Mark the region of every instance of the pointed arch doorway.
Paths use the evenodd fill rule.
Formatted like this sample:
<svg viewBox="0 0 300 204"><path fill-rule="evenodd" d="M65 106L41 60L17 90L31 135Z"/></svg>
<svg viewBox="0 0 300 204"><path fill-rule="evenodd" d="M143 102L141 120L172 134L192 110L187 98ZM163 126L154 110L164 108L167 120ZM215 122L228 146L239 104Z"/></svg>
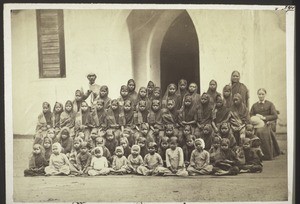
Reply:
<svg viewBox="0 0 300 204"><path fill-rule="evenodd" d="M184 11L175 19L168 29L163 39L160 52L160 76L161 86L162 90L166 90L168 84L173 83L177 84L180 79L186 79L188 83L192 82L196 82L198 86L200 85L199 60L199 47L197 34L193 23L188 13ZM201 90L199 86L198 91Z"/></svg>
<svg viewBox="0 0 300 204"><path fill-rule="evenodd" d="M127 18L127 24L131 42L132 62L132 74L137 83L137 87L146 86L148 81L152 80L156 85L161 87L163 92L164 93L168 84L173 83L177 83L182 78L186 79L188 83L195 82L200 86L199 50L198 37L193 22L191 18L186 10L132 10Z"/></svg>

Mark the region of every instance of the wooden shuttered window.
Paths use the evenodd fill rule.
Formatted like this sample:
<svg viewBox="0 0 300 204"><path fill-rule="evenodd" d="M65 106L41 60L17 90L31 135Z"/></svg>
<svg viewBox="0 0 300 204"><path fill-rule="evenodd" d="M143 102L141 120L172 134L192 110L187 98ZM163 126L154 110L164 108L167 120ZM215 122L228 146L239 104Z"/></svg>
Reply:
<svg viewBox="0 0 300 204"><path fill-rule="evenodd" d="M38 44L39 66L39 78L61 78L66 77L65 64L65 56L64 33L63 10L36 10L37 22Z"/></svg>

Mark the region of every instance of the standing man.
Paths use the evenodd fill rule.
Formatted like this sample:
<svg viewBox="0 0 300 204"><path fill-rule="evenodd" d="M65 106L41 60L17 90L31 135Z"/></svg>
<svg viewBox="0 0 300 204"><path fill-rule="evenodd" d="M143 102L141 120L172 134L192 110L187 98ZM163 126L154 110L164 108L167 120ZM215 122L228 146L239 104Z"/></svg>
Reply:
<svg viewBox="0 0 300 204"><path fill-rule="evenodd" d="M90 100L90 105L93 106L95 101L95 100L99 94L100 90L100 85L96 84L95 81L97 77L95 73L89 73L87 76L88 81L89 79L89 89L86 94L88 98L90 94L91 95Z"/></svg>

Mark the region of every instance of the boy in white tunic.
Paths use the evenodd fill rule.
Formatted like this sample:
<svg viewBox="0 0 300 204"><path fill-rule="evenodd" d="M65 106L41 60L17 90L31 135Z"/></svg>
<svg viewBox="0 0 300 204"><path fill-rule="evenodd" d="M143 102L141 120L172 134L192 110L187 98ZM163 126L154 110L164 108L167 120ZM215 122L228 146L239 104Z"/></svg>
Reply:
<svg viewBox="0 0 300 204"><path fill-rule="evenodd" d="M105 175L109 174L110 170L110 168L108 168L108 163L107 159L103 156L103 151L102 147L96 147L94 150L94 157L92 158L90 170L88 170L88 173L90 176Z"/></svg>
<svg viewBox="0 0 300 204"><path fill-rule="evenodd" d="M210 174L212 171L213 167L214 166L210 165L210 157L209 153L205 150L204 151L205 145L204 140L200 138L199 138L195 140L195 147L196 149L192 152L190 160L190 164L187 170L191 176L200 175Z"/></svg>
<svg viewBox="0 0 300 204"><path fill-rule="evenodd" d="M163 167L163 161L161 157L157 152L156 154L157 148L157 144L154 142L150 142L148 145L148 151L149 153L145 155L144 162L145 163L137 168L137 173L140 174L147 176L150 175L163 175L166 171L167 169Z"/></svg>
<svg viewBox="0 0 300 204"><path fill-rule="evenodd" d="M184 176L188 176L188 173L185 168L184 161L184 156L183 151L181 147L178 147L178 144L177 137L171 137L170 140L170 149L169 147L166 151L166 165L168 169L167 170L164 175L171 175Z"/></svg>

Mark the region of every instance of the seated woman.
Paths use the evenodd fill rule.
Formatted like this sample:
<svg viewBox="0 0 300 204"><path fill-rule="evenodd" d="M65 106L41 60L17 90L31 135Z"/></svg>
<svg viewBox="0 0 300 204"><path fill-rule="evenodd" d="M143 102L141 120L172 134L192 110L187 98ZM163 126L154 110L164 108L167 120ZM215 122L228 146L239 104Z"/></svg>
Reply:
<svg viewBox="0 0 300 204"><path fill-rule="evenodd" d="M255 135L256 135L260 138L261 142L261 148L263 152L264 156L263 159L266 160L272 160L273 158L277 156L281 153L276 138L275 132L276 128L277 112L272 102L265 100L266 93L267 93L265 89L261 88L257 91L257 93L259 100L259 101L252 105L250 112L251 120L251 122L254 126L256 130L255 131Z"/></svg>
<svg viewBox="0 0 300 204"><path fill-rule="evenodd" d="M259 101L253 104L250 110L250 116L257 116L261 119L267 124L270 125L273 131L276 132L276 122L278 118L277 113L277 112L273 103L267 100L265 100L265 97L267 93L265 89L263 88L259 88L261 89L258 89L257 93L259 100Z"/></svg>
<svg viewBox="0 0 300 204"><path fill-rule="evenodd" d="M243 142L244 137L245 139L245 125L249 123L249 112L246 106L242 101L242 96L238 93L234 95L233 99L233 103L230 110L231 110L227 120L229 121L231 126L232 132L236 140L237 144L237 145L241 145Z"/></svg>

